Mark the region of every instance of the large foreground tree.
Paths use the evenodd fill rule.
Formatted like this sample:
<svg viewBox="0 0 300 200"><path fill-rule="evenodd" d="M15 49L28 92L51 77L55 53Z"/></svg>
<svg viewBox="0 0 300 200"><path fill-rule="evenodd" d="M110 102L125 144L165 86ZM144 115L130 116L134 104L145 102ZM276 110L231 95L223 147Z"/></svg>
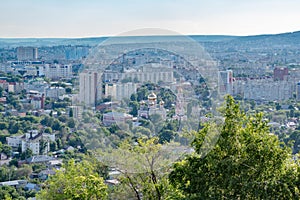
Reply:
<svg viewBox="0 0 300 200"><path fill-rule="evenodd" d="M213 127L220 127L218 140L210 152L204 155L205 136L212 130L213 124L207 124L197 133L192 145L195 151L195 153L176 163L173 170L169 176L171 184L179 190L185 195L185 199L300 199L299 189L300 185L300 173L299 162L292 158L291 150L278 140L277 136L270 134L269 128L261 113L254 116L248 116L241 112L239 106L232 97L228 96L225 102L225 107L222 111L225 119L223 125Z"/></svg>
<svg viewBox="0 0 300 200"><path fill-rule="evenodd" d="M46 181L45 186L38 195L37 199L57 200L65 199L66 200L94 200L107 199L107 187L104 183L103 179L97 172L97 168L92 162L84 161L76 164L72 158L67 164L63 166L64 169L56 171L56 174L50 177L50 179Z"/></svg>
<svg viewBox="0 0 300 200"><path fill-rule="evenodd" d="M169 185L168 176L168 172L172 163L180 152L180 147L176 144L159 144L159 138L155 137L148 139L138 139L137 142L132 143L132 141L126 140L120 144L119 148L108 154L109 164L119 170L120 174L118 177L120 184L116 186L110 195L110 199L134 199L139 200L143 199L152 200L161 200L176 199L180 196L179 192Z"/></svg>

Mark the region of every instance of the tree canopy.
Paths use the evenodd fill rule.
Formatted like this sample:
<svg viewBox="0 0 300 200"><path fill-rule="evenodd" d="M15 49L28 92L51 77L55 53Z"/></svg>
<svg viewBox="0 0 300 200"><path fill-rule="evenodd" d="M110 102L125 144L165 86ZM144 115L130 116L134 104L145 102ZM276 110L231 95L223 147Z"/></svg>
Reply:
<svg viewBox="0 0 300 200"><path fill-rule="evenodd" d="M179 190L185 195L185 199L299 199L300 174L300 170L298 161L292 158L291 149L286 146L278 140L277 136L270 134L269 128L266 121L260 113L254 115L248 116L242 112L237 104L232 97L228 96L225 102L225 107L222 112L224 116L224 122L220 128L220 133L219 138L212 150L206 155L202 155L202 147L205 137L211 129L212 124L207 124L196 134L192 145L195 151L192 155L187 156L184 160L177 162L169 176L171 184Z"/></svg>
<svg viewBox="0 0 300 200"><path fill-rule="evenodd" d="M63 199L72 199L84 200L107 199L107 187L104 183L102 178L97 171L96 167L90 162L84 161L77 163L72 159L64 166L64 170L57 170L55 175L51 176L49 180L46 181L45 186L38 195L38 199L58 200Z"/></svg>

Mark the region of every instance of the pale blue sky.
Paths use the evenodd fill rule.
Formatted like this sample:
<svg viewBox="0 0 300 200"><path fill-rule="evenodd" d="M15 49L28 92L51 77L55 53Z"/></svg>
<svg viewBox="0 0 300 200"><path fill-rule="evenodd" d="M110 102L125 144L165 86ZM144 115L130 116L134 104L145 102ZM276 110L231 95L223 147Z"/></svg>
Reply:
<svg viewBox="0 0 300 200"><path fill-rule="evenodd" d="M104 0L2 0L0 3L0 37L75 37L108 36L122 34L120 33L143 28L158 28L171 30L183 34L217 34L246 35L276 33L288 32L300 30L300 0Z"/></svg>

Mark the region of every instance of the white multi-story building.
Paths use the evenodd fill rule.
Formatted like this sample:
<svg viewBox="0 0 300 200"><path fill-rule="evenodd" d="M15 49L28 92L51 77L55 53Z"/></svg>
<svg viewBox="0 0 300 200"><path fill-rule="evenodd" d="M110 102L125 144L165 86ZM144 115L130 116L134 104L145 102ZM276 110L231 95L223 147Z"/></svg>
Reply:
<svg viewBox="0 0 300 200"><path fill-rule="evenodd" d="M45 77L53 79L66 78L71 78L72 76L72 65L68 65L54 64L45 64L45 66L39 68L39 75L45 75Z"/></svg>
<svg viewBox="0 0 300 200"><path fill-rule="evenodd" d="M46 88L46 97L52 98L54 99L58 99L59 97L60 96L64 94L65 94L65 88L61 87L48 87L50 88Z"/></svg>
<svg viewBox="0 0 300 200"><path fill-rule="evenodd" d="M136 83L129 82L127 83L109 83L105 84L105 95L106 97L111 96L113 100L119 100L119 101L125 98L130 98L130 96L134 93L136 93L138 84Z"/></svg>
<svg viewBox="0 0 300 200"><path fill-rule="evenodd" d="M231 70L228 70L224 71L219 71L218 76L218 91L220 95L231 94L232 94L233 88L233 71Z"/></svg>
<svg viewBox="0 0 300 200"><path fill-rule="evenodd" d="M25 134L26 135L18 136L14 136L8 137L6 138L7 142L8 145L15 148L21 147L21 152L25 152L28 148L32 150L33 154L36 155L47 153L50 151L50 141L54 142L55 140L55 135L43 133L38 133L38 131L36 130L31 130L30 132ZM42 152L39 151L42 150Z"/></svg>
<svg viewBox="0 0 300 200"><path fill-rule="evenodd" d="M300 99L300 81L298 84L297 82L296 91L296 98L298 102Z"/></svg>
<svg viewBox="0 0 300 200"><path fill-rule="evenodd" d="M116 71L106 70L105 72L104 70L103 77L103 81L106 82L111 82L118 81L120 79L121 75L121 73Z"/></svg>
<svg viewBox="0 0 300 200"><path fill-rule="evenodd" d="M106 82L114 82L118 81L120 82L124 81L131 82L138 82L142 83L149 82L155 83L157 84L159 82L170 83L174 82L173 68L163 65L155 63L150 63L152 64L147 64L140 67L136 69L132 68L127 70L124 70L124 72L109 71L105 71L103 75L103 81Z"/></svg>
<svg viewBox="0 0 300 200"><path fill-rule="evenodd" d="M293 85L292 83L288 81L284 81L256 80L250 80L245 83L244 88L244 98L247 99L260 100L271 101L275 101L287 100L293 97Z"/></svg>
<svg viewBox="0 0 300 200"><path fill-rule="evenodd" d="M101 74L95 71L85 71L79 74L79 99L80 103L82 103L87 106L91 106L94 107L97 101L101 99L102 89Z"/></svg>
<svg viewBox="0 0 300 200"><path fill-rule="evenodd" d="M232 95L236 96L238 95L243 97L244 95L245 80L241 80L237 79L233 81L233 86Z"/></svg>
<svg viewBox="0 0 300 200"><path fill-rule="evenodd" d="M130 79L135 82L145 83L146 82L156 83L156 84L160 82L170 83L174 82L173 69L173 68L165 66L164 65L151 63L152 64L147 64L138 69L135 69L125 70L123 74L122 72L120 77L121 81L124 80Z"/></svg>

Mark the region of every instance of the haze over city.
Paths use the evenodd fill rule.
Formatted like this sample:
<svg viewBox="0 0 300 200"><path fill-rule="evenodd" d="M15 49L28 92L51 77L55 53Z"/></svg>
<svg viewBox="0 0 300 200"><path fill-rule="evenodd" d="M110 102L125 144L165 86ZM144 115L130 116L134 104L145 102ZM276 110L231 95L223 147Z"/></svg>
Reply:
<svg viewBox="0 0 300 200"><path fill-rule="evenodd" d="M1 10L0 15L1 38L28 38L41 37L45 38L62 37L81 37L104 36L113 36L128 31L144 28L158 28L172 30L180 34L195 35L246 35L271 34L296 31L300 29L299 19L300 17L300 2L292 0L258 0L246 1L224 0L188 0L184 1L172 0L166 0L162 1L156 0L148 1L130 0L124 1L120 0L106 1L91 0L87 1L73 0L46 0L42 1L32 0L10 0L8 1L2 1L0 6Z"/></svg>

